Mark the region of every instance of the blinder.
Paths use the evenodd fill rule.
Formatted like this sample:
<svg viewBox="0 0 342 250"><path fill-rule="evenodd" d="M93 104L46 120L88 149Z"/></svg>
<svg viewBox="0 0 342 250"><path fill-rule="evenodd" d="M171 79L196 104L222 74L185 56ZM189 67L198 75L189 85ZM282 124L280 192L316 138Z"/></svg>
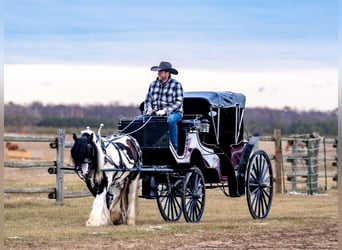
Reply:
<svg viewBox="0 0 342 250"><path fill-rule="evenodd" d="M95 155L95 152L93 146L91 144L87 144L87 157L88 159L92 159Z"/></svg>

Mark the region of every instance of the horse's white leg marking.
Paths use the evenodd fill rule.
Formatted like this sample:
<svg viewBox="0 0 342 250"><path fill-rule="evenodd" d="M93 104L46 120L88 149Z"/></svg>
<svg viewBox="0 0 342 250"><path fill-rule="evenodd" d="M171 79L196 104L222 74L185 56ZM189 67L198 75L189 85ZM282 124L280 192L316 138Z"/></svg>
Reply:
<svg viewBox="0 0 342 250"><path fill-rule="evenodd" d="M137 191L139 177L139 173L134 180L132 180L128 188L128 196L127 198L128 206L126 214L126 221L127 225L135 225L137 204L138 204L137 199L138 199L137 194L138 196Z"/></svg>
<svg viewBox="0 0 342 250"><path fill-rule="evenodd" d="M86 226L98 227L112 224L111 220L110 219L110 214L106 204L106 189L104 189L104 191L100 194L96 195L95 199L94 200L92 210L90 214L90 216L87 222L86 221Z"/></svg>

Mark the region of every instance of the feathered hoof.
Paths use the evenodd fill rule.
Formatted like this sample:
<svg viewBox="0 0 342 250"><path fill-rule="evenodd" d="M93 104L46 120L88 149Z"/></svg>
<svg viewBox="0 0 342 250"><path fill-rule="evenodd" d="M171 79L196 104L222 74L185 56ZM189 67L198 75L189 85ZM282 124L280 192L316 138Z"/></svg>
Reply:
<svg viewBox="0 0 342 250"><path fill-rule="evenodd" d="M111 218L112 223L115 225L119 225L124 224L122 213L117 211L112 211L110 216Z"/></svg>
<svg viewBox="0 0 342 250"><path fill-rule="evenodd" d="M96 221L92 219L88 219L87 223L86 221L86 226L89 227L98 227L107 226L113 224L110 222L106 222Z"/></svg>
<svg viewBox="0 0 342 250"><path fill-rule="evenodd" d="M130 226L135 226L135 220L133 219L127 219L127 225Z"/></svg>

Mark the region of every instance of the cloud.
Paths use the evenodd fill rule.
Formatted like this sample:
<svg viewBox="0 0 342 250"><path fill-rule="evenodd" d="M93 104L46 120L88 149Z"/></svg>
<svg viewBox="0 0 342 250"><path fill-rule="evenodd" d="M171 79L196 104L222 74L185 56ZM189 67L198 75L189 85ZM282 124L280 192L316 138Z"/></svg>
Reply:
<svg viewBox="0 0 342 250"><path fill-rule="evenodd" d="M337 13L334 1L321 3L304 0L299 2L292 0L272 3L264 0L250 1L210 1L206 0L198 1L191 0L185 1L176 0L171 3L152 0L142 2L137 0L119 1L102 0L98 1L38 1L28 0L23 2L5 1L5 63L66 63L142 65L166 58L187 67L233 70L270 70L288 68L333 67L337 65L336 53L337 49L337 23L336 19Z"/></svg>
<svg viewBox="0 0 342 250"><path fill-rule="evenodd" d="M149 69L155 63L142 67L117 67L110 65L22 65L4 65L4 79L5 83L4 90L4 102L26 103L36 101L47 103L78 103L84 105L94 103L108 104L117 101L126 104L139 104L144 98L149 84L157 75ZM175 66L179 72L176 79L181 82L185 91L231 91L246 94L248 107L259 107L282 108L286 106L304 110L314 109L319 110L334 110L337 106L337 70L294 71L274 72L236 72L201 70L196 70ZM311 87L312 82L320 84L316 87ZM326 81L333 83L325 86ZM43 87L40 85L47 83Z"/></svg>
<svg viewBox="0 0 342 250"><path fill-rule="evenodd" d="M262 93L260 92L264 92L265 88L266 87L262 86L258 88L257 92Z"/></svg>

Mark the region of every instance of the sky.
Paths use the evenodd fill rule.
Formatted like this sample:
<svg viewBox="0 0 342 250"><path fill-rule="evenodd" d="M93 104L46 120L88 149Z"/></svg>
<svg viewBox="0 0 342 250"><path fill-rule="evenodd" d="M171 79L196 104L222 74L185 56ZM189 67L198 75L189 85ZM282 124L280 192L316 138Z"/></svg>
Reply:
<svg viewBox="0 0 342 250"><path fill-rule="evenodd" d="M246 107L293 108L303 110L317 110L330 111L337 108L338 98L337 84L338 80L337 60L338 34L338 0L286 0L282 1L260 0L175 0L171 1L153 0L101 0L97 1L83 0L4 0L4 102L27 103L38 101L48 104L107 104L117 102L124 104L139 104L145 97L149 83L156 78L156 72L150 71L151 66L158 65L160 61L170 61L179 72L174 78L181 82L185 91L230 91L244 93L247 98Z"/></svg>

